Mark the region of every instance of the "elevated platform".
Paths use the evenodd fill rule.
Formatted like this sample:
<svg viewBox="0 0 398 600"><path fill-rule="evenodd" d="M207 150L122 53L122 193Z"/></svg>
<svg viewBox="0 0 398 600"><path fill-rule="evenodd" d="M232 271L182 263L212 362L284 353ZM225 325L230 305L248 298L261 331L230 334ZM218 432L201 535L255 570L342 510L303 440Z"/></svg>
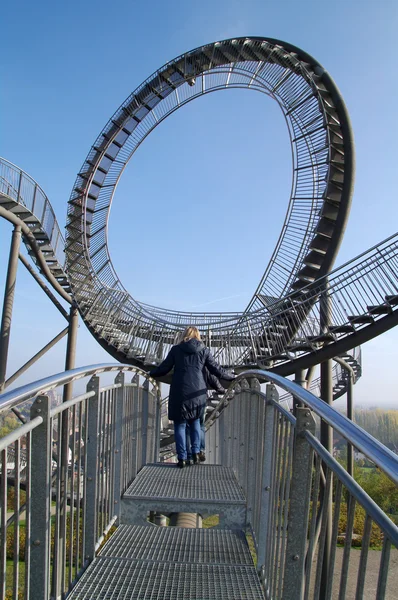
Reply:
<svg viewBox="0 0 398 600"><path fill-rule="evenodd" d="M218 513L220 520L219 528L242 529L246 524L246 500L242 490L238 483L232 470L227 467L211 465L196 465L179 470L174 464L158 464L145 465L123 496L121 508L121 523L133 525L143 525L148 524L147 518L149 510L166 514L179 512L198 513L204 516Z"/></svg>

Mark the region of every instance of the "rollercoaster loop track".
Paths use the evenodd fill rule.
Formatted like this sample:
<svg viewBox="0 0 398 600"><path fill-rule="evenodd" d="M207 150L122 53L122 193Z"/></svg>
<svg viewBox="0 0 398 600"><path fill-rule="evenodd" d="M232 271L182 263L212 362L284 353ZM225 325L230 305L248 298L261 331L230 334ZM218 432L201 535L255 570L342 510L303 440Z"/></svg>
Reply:
<svg viewBox="0 0 398 600"><path fill-rule="evenodd" d="M118 360L144 368L163 359L181 327L193 323L200 325L205 342L224 365L241 369L258 365L285 376L346 352L398 323L398 236L392 236L335 271L329 272L343 232L351 197L353 174L352 137L344 105L331 79L313 59L301 51L281 42L256 38L241 38L201 47L168 63L152 76L129 97L100 134L81 170L69 203L65 267L57 257L63 241L50 204L39 186L18 168L4 160L0 160L0 212L14 223L20 221L26 229L24 240L39 267L52 284L72 292L84 321L99 343ZM248 85L275 98L284 112L289 127L294 159L292 194L282 235L253 299L243 313L181 313L157 308L134 300L117 279L108 276L113 273L106 242L107 213L120 175L137 147L160 121L183 104L210 91ZM289 227L296 228L296 208L301 211L305 198L309 219L298 248L289 244ZM278 253L288 249L291 256L291 272L282 282L278 270ZM305 183L300 173L311 171L311 184ZM38 189L45 204L37 203ZM360 375L360 362L354 359L355 367ZM336 375L336 385L345 378Z"/></svg>
<svg viewBox="0 0 398 600"><path fill-rule="evenodd" d="M354 164L353 140L348 115L341 97L333 81L317 61L301 50L278 40L253 37L232 39L203 46L176 58L157 71L132 93L113 115L94 143L78 175L69 201L66 245L67 269L74 296L84 321L101 344L132 362L157 362L165 356L178 331L188 324L195 324L203 331L206 343L213 348L219 348L218 359L227 364L243 364L247 359L247 346L258 337L259 324L267 324L276 304L291 291L299 290L327 273L334 262L349 211L353 184ZM109 253L106 231L109 211L117 184L126 166L138 147L155 127L177 109L194 99L214 91L232 89L238 87L261 92L276 100L286 120L291 141L293 162L292 189L285 220L277 245L253 298L243 313L187 313L163 309L139 302L126 291L114 270Z"/></svg>

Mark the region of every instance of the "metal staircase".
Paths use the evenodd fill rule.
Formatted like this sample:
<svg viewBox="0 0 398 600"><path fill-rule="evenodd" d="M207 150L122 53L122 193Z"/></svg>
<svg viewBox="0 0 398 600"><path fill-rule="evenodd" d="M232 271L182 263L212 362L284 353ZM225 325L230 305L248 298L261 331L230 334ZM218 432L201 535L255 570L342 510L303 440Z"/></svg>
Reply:
<svg viewBox="0 0 398 600"><path fill-rule="evenodd" d="M38 184L27 174L4 158L0 158L0 215L12 221L14 215L25 227L22 232L25 237L25 242L28 252L39 269L46 277L49 273L60 286L69 294L70 290L69 280L64 269L65 257L64 251L65 243L56 219L55 214L47 197ZM48 267L48 272L43 269L43 263L38 258L38 249L44 259L44 264Z"/></svg>
<svg viewBox="0 0 398 600"><path fill-rule="evenodd" d="M182 598L187 599L244 598L256 600L264 597L244 533L238 530L192 529L130 525L121 525L100 552L68 597L72 600L118 598L164 598L170 600Z"/></svg>
<svg viewBox="0 0 398 600"><path fill-rule="evenodd" d="M101 550L70 595L71 600L95 598L112 598L109 589L113 581L117 581L115 590L111 592L118 598L142 598L144 585L146 598L164 597L170 600L177 598L197 599L235 597L257 600L263 598L263 593L246 537L246 503L244 494L231 469L222 466L202 465L180 470L173 464L158 463L144 467L123 495L121 523L114 534ZM152 511L167 514L183 512L220 515L221 528L203 529L187 529L176 527L157 527L148 522L148 514Z"/></svg>

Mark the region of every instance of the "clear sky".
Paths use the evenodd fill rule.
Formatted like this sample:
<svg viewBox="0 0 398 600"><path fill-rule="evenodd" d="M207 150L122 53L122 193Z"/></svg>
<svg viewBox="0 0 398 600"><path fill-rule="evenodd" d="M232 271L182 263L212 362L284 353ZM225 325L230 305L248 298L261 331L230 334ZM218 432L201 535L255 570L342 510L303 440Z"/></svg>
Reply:
<svg viewBox="0 0 398 600"><path fill-rule="evenodd" d="M315 57L331 74L343 94L351 118L356 142L357 173L351 215L336 267L398 230L396 187L398 122L397 118L396 35L398 28L398 3L394 0L335 0L332 4L320 1L208 0L197 1L157 0L146 3L129 0L70 0L66 2L42 1L17 1L3 6L0 155L21 167L41 185L53 205L61 228L65 225L67 203L75 177L98 133L125 98L159 67L176 56L200 45L231 37L252 35L276 38L297 45ZM187 310L241 310L250 298L268 262L281 229L291 186L290 148L285 123L276 103L262 95L234 90L202 97L173 114L142 144L123 175L114 199L109 224L109 242L112 259L125 287L137 298L153 304ZM64 327L63 319L19 267L8 376ZM364 374L355 392L356 403L396 402L394 375L398 331L392 331L363 347ZM111 360L80 324L77 366ZM63 342L26 374L21 383L63 370ZM11 226L0 220L0 293L3 289Z"/></svg>

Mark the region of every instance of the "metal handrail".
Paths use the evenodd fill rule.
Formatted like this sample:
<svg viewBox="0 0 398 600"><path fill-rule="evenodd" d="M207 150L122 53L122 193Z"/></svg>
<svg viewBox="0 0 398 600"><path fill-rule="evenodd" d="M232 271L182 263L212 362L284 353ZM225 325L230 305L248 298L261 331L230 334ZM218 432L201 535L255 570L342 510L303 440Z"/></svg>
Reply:
<svg viewBox="0 0 398 600"><path fill-rule="evenodd" d="M7 186L7 194L14 200L27 208L37 219L53 247L53 252L59 263L62 268L64 267L65 258L64 253L65 242L58 224L54 210L48 198L43 190L31 176L9 161L0 156L0 168L3 167L16 175L19 180L18 189L6 177L2 176L0 178L1 183ZM36 215L35 204L35 199L39 193L42 200L40 204L40 215ZM29 187L28 189L22 185L22 181L26 182ZM47 222L48 218L50 214L50 227ZM9 194L10 190L14 193ZM52 243L55 239L55 244Z"/></svg>
<svg viewBox="0 0 398 600"><path fill-rule="evenodd" d="M18 428L14 430L4 437L0 439L0 451L9 446L22 437L34 429L38 426L43 422L43 419L40 415L23 424Z"/></svg>
<svg viewBox="0 0 398 600"><path fill-rule="evenodd" d="M0 396L0 410L30 399L39 393L30 410L30 420L0 440L1 460L1 505L2 509L1 568L3 576L0 597L11 587L13 597L23 587L25 596L39 599L65 595L80 576L120 514L120 493L148 460L157 461L159 445L159 406L156 381L152 389L145 373L134 366L111 363L87 366L56 374L24 386ZM51 409L51 400L46 392L56 387L89 375L114 371L114 385L101 387L99 380L89 380L84 393ZM26 520L25 573L20 571L18 547L21 519ZM26 489L26 501L16 491L10 518L6 510L7 486L14 484L16 490ZM13 576L6 584L6 552L8 551L9 531L14 540L12 564ZM136 389L124 389L125 376L122 371L135 372L133 379L137 384ZM55 518L57 525L53 534L51 528L53 509L50 501L55 499ZM134 429L137 433L137 446L132 452L131 433ZM40 545L39 553L29 550ZM69 519L72 526L65 527ZM145 443L138 443L139 436Z"/></svg>
<svg viewBox="0 0 398 600"><path fill-rule="evenodd" d="M398 456L360 427L310 392L291 381L269 371L252 369L241 373L234 381L228 389L232 388L240 380L249 377L254 377L260 380L272 382L293 395L311 409L323 420L378 466L398 485Z"/></svg>
<svg viewBox="0 0 398 600"><path fill-rule="evenodd" d="M154 387L158 388L158 383L153 379L148 377L147 373L136 367L131 365L110 363L103 363L74 369L56 374L25 385L0 395L0 412L14 407L23 402L33 398L38 394L46 392L60 386L94 374L99 374L104 372L123 371L132 371L141 375L150 381Z"/></svg>
<svg viewBox="0 0 398 600"><path fill-rule="evenodd" d="M241 372L228 388L227 395L239 381L248 377L254 377L263 381L269 381L277 385L297 398L313 410L316 414L377 465L381 467L398 486L398 457L381 443L357 425L310 392L291 381L269 371L253 369ZM131 371L138 372L151 381L156 388L158 384L152 379L148 378L147 374L136 367L129 365L104 363L75 369L54 375L20 387L0 396L0 412L15 406L34 397L39 393L43 393L59 386L96 373L119 371Z"/></svg>
<svg viewBox="0 0 398 600"><path fill-rule="evenodd" d="M362 506L371 517L387 534L394 544L398 546L398 532L396 526L387 515L386 516L376 503L348 473L334 458L324 447L314 435L309 432L305 432L305 436L308 442L322 459L334 472L338 474L338 477L348 491L355 497L359 499Z"/></svg>

